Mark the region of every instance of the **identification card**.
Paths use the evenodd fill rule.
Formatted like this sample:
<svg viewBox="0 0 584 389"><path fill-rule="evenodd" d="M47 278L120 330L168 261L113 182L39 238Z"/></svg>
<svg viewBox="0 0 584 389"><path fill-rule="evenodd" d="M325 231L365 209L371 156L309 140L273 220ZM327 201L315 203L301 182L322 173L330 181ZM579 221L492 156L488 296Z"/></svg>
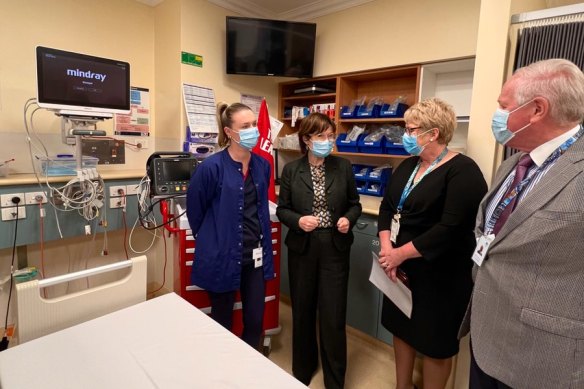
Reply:
<svg viewBox="0 0 584 389"><path fill-rule="evenodd" d="M254 264L255 268L261 267L263 264L263 251L261 247L257 247L259 248L255 248L252 253L252 257L254 261Z"/></svg>
<svg viewBox="0 0 584 389"><path fill-rule="evenodd" d="M482 235L477 241L477 245L474 252L472 256L473 261L479 266L481 266L487 254L489 247L491 243L495 238L494 233L489 235Z"/></svg>
<svg viewBox="0 0 584 389"><path fill-rule="evenodd" d="M393 216L391 223L391 234L390 239L392 243L396 244L398 233L399 235L400 223L400 215L399 213Z"/></svg>

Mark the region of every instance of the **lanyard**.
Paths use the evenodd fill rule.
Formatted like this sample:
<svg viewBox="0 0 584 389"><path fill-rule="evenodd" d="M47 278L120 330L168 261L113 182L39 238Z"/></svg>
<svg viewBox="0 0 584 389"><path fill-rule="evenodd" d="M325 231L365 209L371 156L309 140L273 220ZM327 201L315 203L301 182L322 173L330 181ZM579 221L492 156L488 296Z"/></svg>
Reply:
<svg viewBox="0 0 584 389"><path fill-rule="evenodd" d="M511 190L507 193L509 194L501 200L493 212L490 218L485 225L485 231L493 231L495 225L498 220L505 209L521 192L532 180L538 173L542 171L550 164L554 162L576 141L584 134L584 127L581 127L579 131L567 140L554 151L535 172L526 177Z"/></svg>
<svg viewBox="0 0 584 389"><path fill-rule="evenodd" d="M421 158L418 162L407 183L402 192L400 200L397 208L398 214L400 213L403 208L403 205L406 199L414 188L421 182L424 177L432 171L441 160L445 157L449 150L445 147L441 153L432 163L419 179L415 182L413 182L416 175L421 165Z"/></svg>

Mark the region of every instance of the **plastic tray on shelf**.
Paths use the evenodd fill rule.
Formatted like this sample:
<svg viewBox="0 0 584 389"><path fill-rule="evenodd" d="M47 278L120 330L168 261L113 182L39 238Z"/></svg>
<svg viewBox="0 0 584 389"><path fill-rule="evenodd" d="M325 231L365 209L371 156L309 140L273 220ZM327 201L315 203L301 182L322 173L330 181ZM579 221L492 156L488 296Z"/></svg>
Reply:
<svg viewBox="0 0 584 389"><path fill-rule="evenodd" d="M358 142L360 139L362 135L360 135L358 139L354 141L350 140L347 139L347 133L340 133L336 140L337 151L342 152L358 152Z"/></svg>
<svg viewBox="0 0 584 389"><path fill-rule="evenodd" d="M369 109L367 105L359 105L356 109L356 117L359 118L375 118L379 117L381 106L377 104L375 104L371 107Z"/></svg>
<svg viewBox="0 0 584 389"><path fill-rule="evenodd" d="M56 157L40 157L40 170L43 175L48 176L62 176L77 175L77 162L75 157L71 156L64 157L60 156L60 157L54 156ZM96 168L98 164L99 158L88 156L82 156L82 168Z"/></svg>
<svg viewBox="0 0 584 389"><path fill-rule="evenodd" d="M383 196L385 189L386 183L384 183L380 181L367 181L364 194L370 195L373 196L379 196L377 197Z"/></svg>
<svg viewBox="0 0 584 389"><path fill-rule="evenodd" d="M367 179L368 176L371 171L372 167L371 166L363 165L352 165L354 175L356 179Z"/></svg>
<svg viewBox="0 0 584 389"><path fill-rule="evenodd" d="M353 110L351 110L349 106L341 106L340 111L340 118L345 119L355 118L357 113L359 106L355 106Z"/></svg>
<svg viewBox="0 0 584 389"><path fill-rule="evenodd" d="M384 167L386 168L378 169L376 170L375 168L371 169L371 170L367 176L368 181L379 181L385 183L386 183L391 175L392 171L392 167Z"/></svg>
<svg viewBox="0 0 584 389"><path fill-rule="evenodd" d="M379 140L375 141L366 141L367 136L362 136L358 141L358 151L362 153L375 154L383 154L385 145L385 136L381 136Z"/></svg>
<svg viewBox="0 0 584 389"><path fill-rule="evenodd" d="M379 117L384 118L403 118L404 114L408 107L408 105L401 103L396 104L383 104L379 112Z"/></svg>
<svg viewBox="0 0 584 389"><path fill-rule="evenodd" d="M357 189L357 192L360 194L367 194L367 191L366 193L368 181L363 179L357 179L356 177L355 181Z"/></svg>
<svg viewBox="0 0 584 389"><path fill-rule="evenodd" d="M352 168L355 178L358 193L373 196L383 196L387 183L390 179L392 170L391 167L386 167L379 170L374 166L355 164Z"/></svg>
<svg viewBox="0 0 584 389"><path fill-rule="evenodd" d="M409 154L405 149L402 143L395 143L390 141L386 141L385 148L385 154L394 155L398 155L402 156L403 155L409 155Z"/></svg>

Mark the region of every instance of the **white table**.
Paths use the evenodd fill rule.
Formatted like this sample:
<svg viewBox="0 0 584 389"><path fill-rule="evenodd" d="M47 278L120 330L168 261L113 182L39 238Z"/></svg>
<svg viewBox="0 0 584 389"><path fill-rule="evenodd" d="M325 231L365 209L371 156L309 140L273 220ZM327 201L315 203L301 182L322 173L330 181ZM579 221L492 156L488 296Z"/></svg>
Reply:
<svg viewBox="0 0 584 389"><path fill-rule="evenodd" d="M165 388L172 389L211 388L215 389L230 388L306 388L300 382L194 307L175 294L171 293L17 346L0 353L0 387L4 389L31 389L35 388L52 389L110 389L114 388L133 389Z"/></svg>

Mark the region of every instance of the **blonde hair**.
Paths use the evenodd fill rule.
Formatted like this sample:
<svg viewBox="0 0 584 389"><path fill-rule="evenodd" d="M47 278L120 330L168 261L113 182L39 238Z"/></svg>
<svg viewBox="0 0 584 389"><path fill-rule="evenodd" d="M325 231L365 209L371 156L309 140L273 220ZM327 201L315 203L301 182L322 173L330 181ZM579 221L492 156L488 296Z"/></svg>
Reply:
<svg viewBox="0 0 584 389"><path fill-rule="evenodd" d="M219 128L218 141L218 145L221 147L225 147L229 145L230 141L229 137L225 133L224 127L228 127L231 128L233 121L232 117L236 113L243 110L249 110L253 112L250 107L244 104L240 103L234 103L230 105L225 102L221 102L217 104L217 119Z"/></svg>
<svg viewBox="0 0 584 389"><path fill-rule="evenodd" d="M455 113L451 105L438 98L431 98L419 102L410 107L404 114L404 120L407 122L416 122L424 130L428 130L436 128L440 131L437 138L438 143L447 144L451 141L457 124Z"/></svg>
<svg viewBox="0 0 584 389"><path fill-rule="evenodd" d="M521 105L539 96L546 98L550 105L550 117L561 124L580 122L584 119L584 73L573 63L564 59L549 59L536 62L517 70L512 77L516 79L515 96L516 102Z"/></svg>

